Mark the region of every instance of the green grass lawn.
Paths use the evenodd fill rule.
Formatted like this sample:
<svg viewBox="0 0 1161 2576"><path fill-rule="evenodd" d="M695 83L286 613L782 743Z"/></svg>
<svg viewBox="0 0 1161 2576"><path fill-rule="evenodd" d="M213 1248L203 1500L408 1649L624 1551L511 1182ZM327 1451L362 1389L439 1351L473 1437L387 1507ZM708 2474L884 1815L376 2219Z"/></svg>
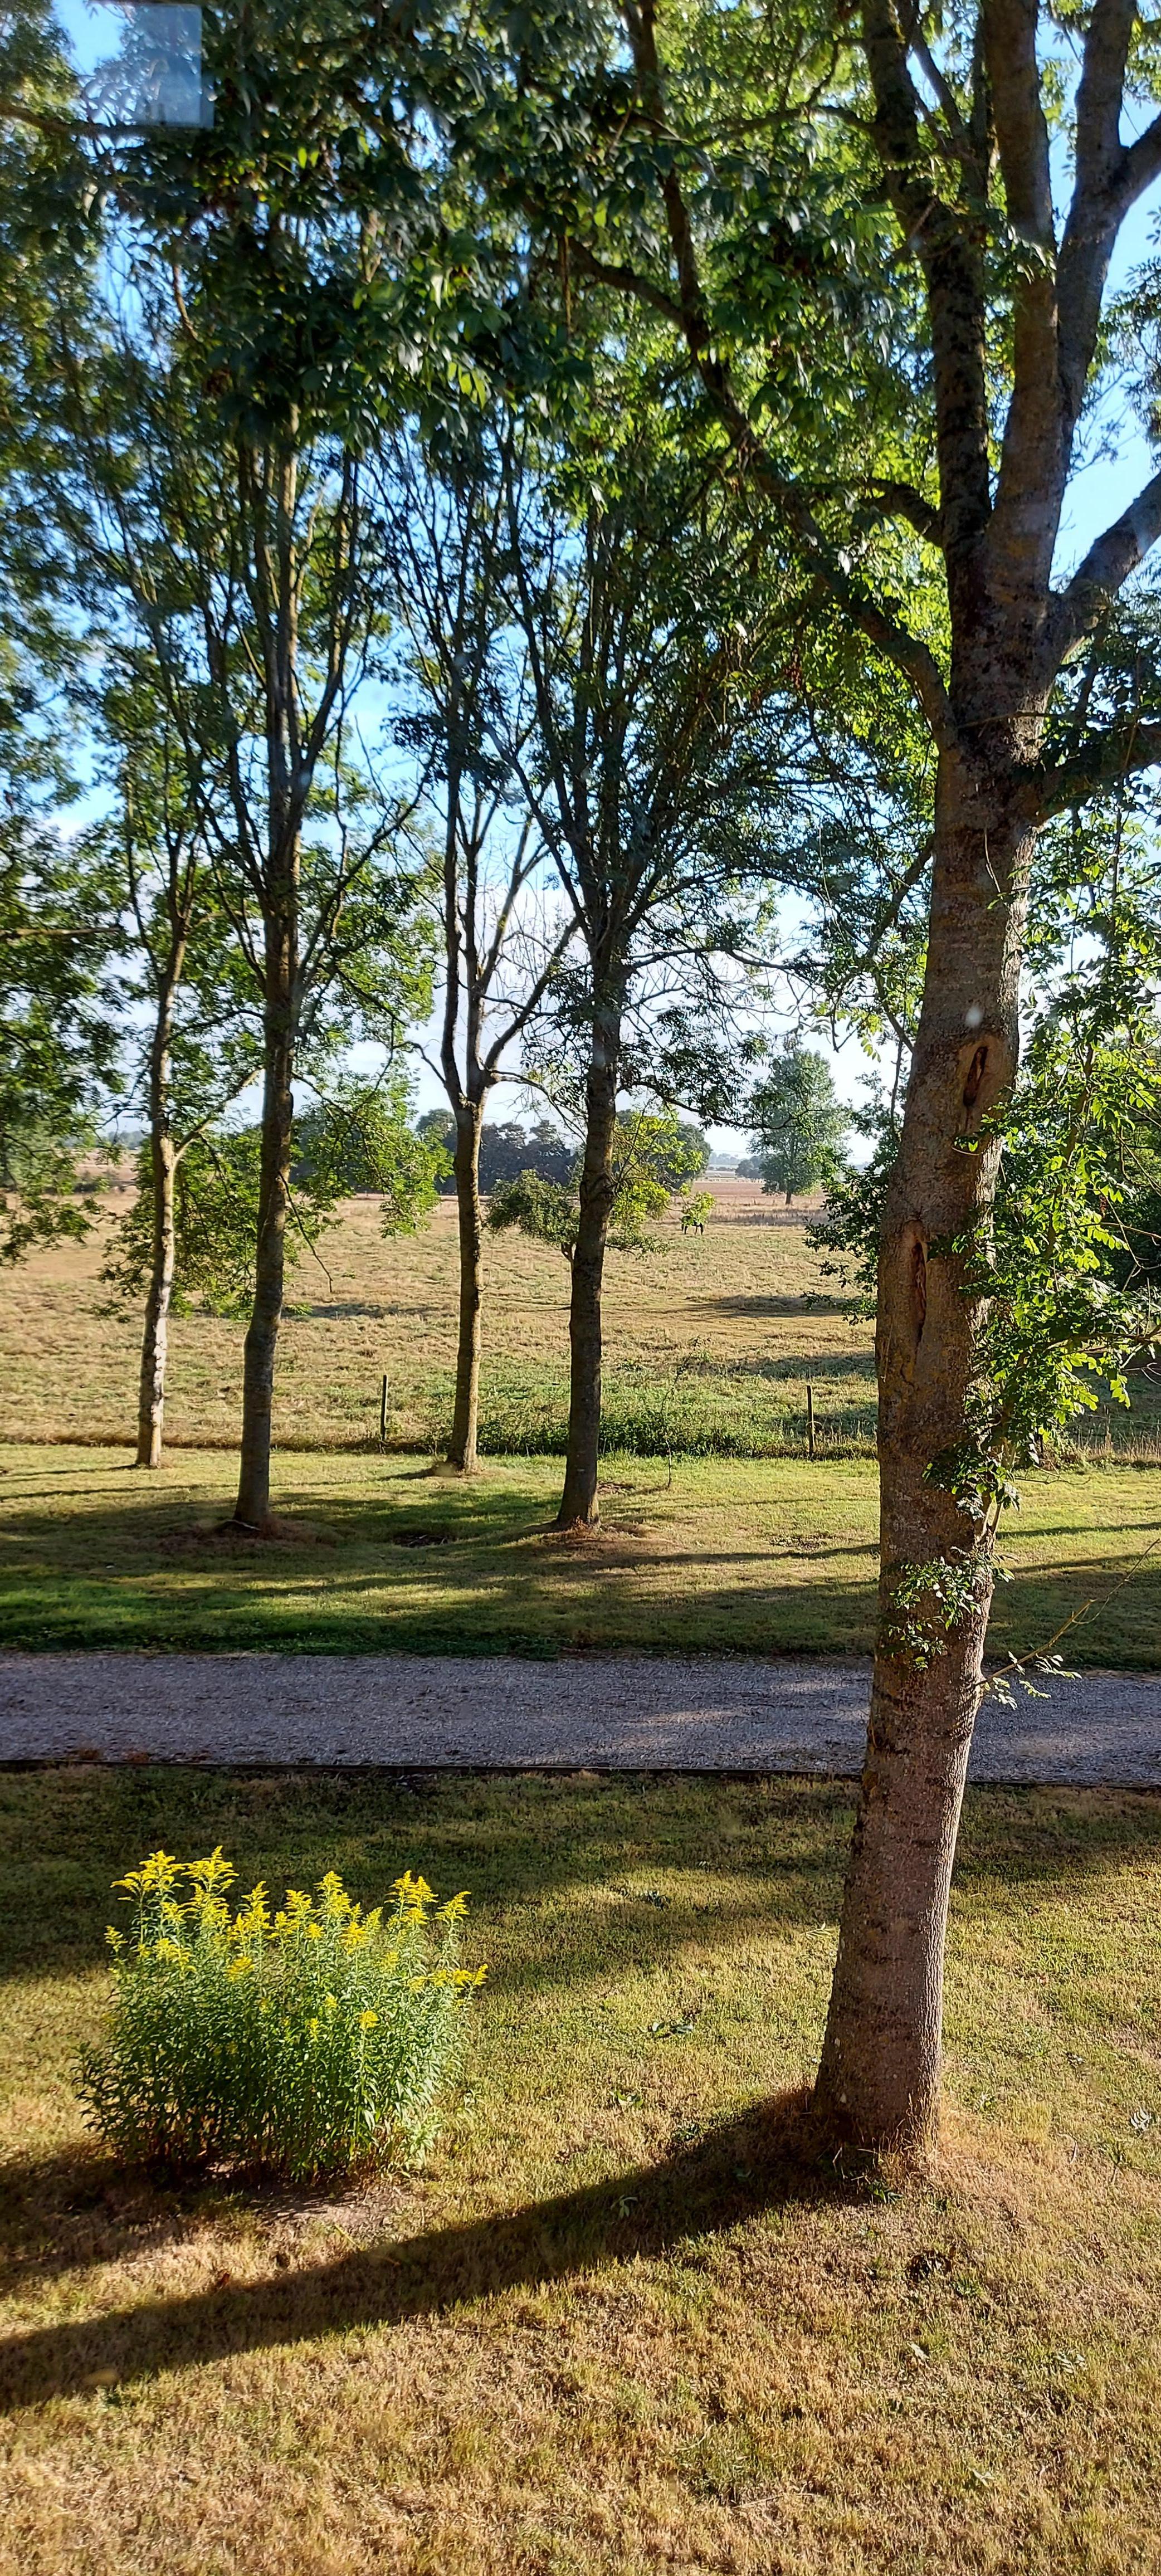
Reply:
<svg viewBox="0 0 1161 2576"><path fill-rule="evenodd" d="M869 1460L680 1461L607 1460L600 1534L578 1543L550 1532L561 1470L554 1460L497 1461L467 1487L411 1458L280 1454L275 1463L283 1536L265 1545L223 1534L233 1495L234 1462L225 1454L178 1452L156 1478L134 1471L125 1452L38 1447L0 1452L0 1643L11 1648L144 1647L556 1652L573 1647L841 1653L870 1650L876 1575L876 1470ZM1081 1664L1152 1668L1161 1660L1161 1470L1110 1466L1029 1474L1020 1511L1005 1521L1003 1552L1014 1579L998 1588L991 1640L997 1651L1034 1649L1089 1600L1096 1604L1067 1636L1068 1657Z"/></svg>
<svg viewBox="0 0 1161 2576"><path fill-rule="evenodd" d="M848 2174L802 2154L797 2104L819 2048L851 1806L842 1784L573 1778L403 1780L78 1768L0 1777L0 2250L3 2576L364 2576L673 2576L1148 2576L1161 2568L1156 2348L1161 2266L1161 1802L1153 1795L977 1791L968 1800L950 1924L946 2145L926 2175ZM101 2004L111 1880L158 1842L187 1857L221 1842L250 1881L309 1883L332 1863L368 1902L408 1863L440 1890L472 1889L468 1954L489 1962L464 2079L429 2163L360 2193L258 2193L220 2176L181 2189L115 2170L83 2134L68 2069Z"/></svg>

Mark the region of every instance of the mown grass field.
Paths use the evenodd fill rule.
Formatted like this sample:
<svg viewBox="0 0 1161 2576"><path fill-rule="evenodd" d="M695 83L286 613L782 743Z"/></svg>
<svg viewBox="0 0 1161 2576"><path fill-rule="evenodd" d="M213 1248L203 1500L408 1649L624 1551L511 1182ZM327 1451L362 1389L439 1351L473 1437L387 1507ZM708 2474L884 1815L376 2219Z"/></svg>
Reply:
<svg viewBox="0 0 1161 2576"><path fill-rule="evenodd" d="M816 1652L864 1651L870 1646L875 1578L874 1379L870 1329L847 1322L806 1243L803 1213L780 1210L749 1185L724 1182L704 1241L668 1230L648 1257L609 1256L603 1529L581 1545L552 1535L567 1406L567 1269L559 1255L514 1236L489 1239L484 1473L469 1489L431 1470L447 1417L457 1288L451 1203L415 1239L382 1240L376 1201L353 1201L322 1245L330 1275L303 1256L280 1348L274 1476L283 1537L257 1549L222 1530L232 1506L243 1323L196 1312L174 1320L168 1463L158 1478L131 1469L137 1319L102 1314L99 1274L117 1193L91 1242L46 1253L0 1278L0 1355L6 1399L0 1448L0 1643L22 1647L147 1646L553 1651L614 1646ZM1082 1456L1023 1478L1023 1509L1006 1521L1004 1549L1014 1580L999 1589L992 1638L997 1651L1033 1649L1092 1601L1066 1642L1077 1663L1155 1667L1161 1658L1161 1454L1153 1383L1138 1379L1134 1412L1097 1418ZM815 1387L819 1456L806 1458L805 1388ZM390 1378L389 1447L378 1452L380 1383Z"/></svg>
<svg viewBox="0 0 1161 2576"><path fill-rule="evenodd" d="M1161 2270L1161 1800L1149 1795L975 1792L967 1802L949 1940L947 2138L940 2166L909 2180L803 2160L794 2110L821 2036L850 1806L841 1784L569 1778L399 1780L75 1769L0 1778L0 1915L4 1984L0 2569L15 2576L365 2576L654 2576L1145 2576L1161 2567L1156 2346ZM368 1901L408 1862L441 1890L472 1888L471 1955L489 1961L466 2078L429 2165L351 2195L262 2194L217 2177L181 2190L115 2172L81 2129L68 2067L100 2004L110 1880L158 1841L185 1855L223 1843L250 1880L307 1883L333 1862Z"/></svg>
<svg viewBox="0 0 1161 2576"><path fill-rule="evenodd" d="M279 1455L275 1499L283 1535L260 1543L229 1531L234 1465L224 1453L177 1452L160 1476L141 1475L121 1452L10 1446L0 1451L0 1645L33 1649L80 1647L552 1653L587 1648L845 1653L870 1651L877 1575L877 1478L872 1460L608 1460L599 1533L578 1541L551 1530L561 1480L558 1460L495 1460L468 1486L411 1458L317 1453ZM1161 1658L1161 1477L1155 1469L1107 1465L1028 1474L1021 1511L1007 1516L1002 1549L1012 1579L998 1587L990 1644L995 1653L1041 1648L1070 1615L1084 1611L1063 1642L1073 1663L1155 1668Z"/></svg>

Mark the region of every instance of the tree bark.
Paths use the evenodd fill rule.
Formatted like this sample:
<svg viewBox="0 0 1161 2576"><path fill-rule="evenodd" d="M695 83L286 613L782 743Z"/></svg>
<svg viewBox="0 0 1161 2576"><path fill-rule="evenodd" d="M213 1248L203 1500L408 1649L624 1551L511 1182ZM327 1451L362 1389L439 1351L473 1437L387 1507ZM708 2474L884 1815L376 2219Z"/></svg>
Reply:
<svg viewBox="0 0 1161 2576"><path fill-rule="evenodd" d="M602 1337L601 1310L604 1259L615 1188L613 1166L621 1024L621 1006L614 1002L595 1013L586 1094L586 1129L576 1241L573 1253L570 1310L570 1409L564 1487L556 1525L561 1528L594 1526L599 1518L597 1495L600 1438Z"/></svg>
<svg viewBox="0 0 1161 2576"><path fill-rule="evenodd" d="M481 1344L483 1227L479 1191L479 1160L483 1112L483 1101L465 1099L456 1109L456 1140L454 1160L459 1246L459 1309L455 1397L448 1464L468 1476L476 1471Z"/></svg>
<svg viewBox="0 0 1161 2576"><path fill-rule="evenodd" d="M151 1136L151 1170L153 1215L151 1272L146 1301L140 1372L136 1467L158 1470L162 1462L169 1312L175 1266L175 1190L176 1154L170 1133L154 1130Z"/></svg>
<svg viewBox="0 0 1161 2576"><path fill-rule="evenodd" d="M256 590L261 602L265 669L268 794L267 848L262 883L264 958L264 1073L259 1206L254 1295L244 1354L242 1435L235 1523L251 1531L269 1527L273 1389L277 1343L283 1306L293 1118L293 1080L299 1009L300 865L304 789L298 707L298 578L294 531L297 467L294 449L287 445L268 461L267 481L253 480Z"/></svg>
<svg viewBox="0 0 1161 2576"><path fill-rule="evenodd" d="M276 1352L284 1297L285 1241L289 1202L293 1112L295 943L293 916L268 920L266 936L266 992L264 1018L264 1068L259 1215L252 1310L245 1340L240 1475L234 1519L248 1530L264 1531L269 1525L272 1413Z"/></svg>
<svg viewBox="0 0 1161 2576"><path fill-rule="evenodd" d="M938 2121L944 1944L954 1851L976 1710L993 1581L988 1538L936 1477L964 1436L985 1308L965 1287L965 1255L949 1245L988 1221L1000 1152L990 1138L966 1150L1010 1088L1017 1065L1019 970L1031 838L1012 773L985 781L953 753L939 767L935 873L924 999L880 1249L877 1343L881 1509L880 1615L866 1755L815 2105L826 2131L869 2148L920 2144L934 2137ZM959 1585L950 1618L919 1570ZM903 1613L895 1596L903 1574L919 1579L920 1607Z"/></svg>
<svg viewBox="0 0 1161 2576"><path fill-rule="evenodd" d="M136 1467L158 1470L162 1460L169 1313L175 1267L175 1180L177 1156L170 1127L169 1077L174 1003L183 965L184 945L182 941L168 958L159 989L155 1029L150 1058L149 1089L152 1208L151 1267L144 1322L140 1371Z"/></svg>

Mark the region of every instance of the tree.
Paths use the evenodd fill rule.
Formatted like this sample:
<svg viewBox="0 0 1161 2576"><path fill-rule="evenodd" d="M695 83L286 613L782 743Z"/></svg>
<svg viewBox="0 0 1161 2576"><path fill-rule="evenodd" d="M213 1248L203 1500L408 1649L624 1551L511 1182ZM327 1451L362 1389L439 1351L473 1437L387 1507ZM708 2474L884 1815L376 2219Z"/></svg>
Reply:
<svg viewBox="0 0 1161 2576"><path fill-rule="evenodd" d="M69 785L37 719L44 674L0 641L0 1260L15 1261L38 1245L86 1235L92 1222L92 1204L77 1195L79 1161L99 1147L102 1117L119 1097L119 1025L114 968L121 935L109 873L92 851L54 828L50 805Z"/></svg>
<svg viewBox="0 0 1161 2576"><path fill-rule="evenodd" d="M438 1147L416 1136L408 1121L409 1098L403 1081L368 1085L350 1081L296 1121L285 1257L288 1267L313 1250L343 1198L364 1188L381 1196L383 1231L390 1235L414 1232L434 1203L443 1157ZM206 1122L188 1135L172 1164L170 1290L180 1309L197 1295L211 1312L239 1314L253 1304L262 1186L262 1130L257 1127L215 1131ZM147 1140L140 1155L138 1195L120 1223L114 1247L102 1273L119 1303L148 1291L156 1259L152 1210L153 1140Z"/></svg>
<svg viewBox="0 0 1161 2576"><path fill-rule="evenodd" d="M784 1192L786 1205L836 1174L849 1125L825 1057L794 1042L753 1092L749 1106L753 1129L749 1171L760 1177L766 1193Z"/></svg>
<svg viewBox="0 0 1161 2576"><path fill-rule="evenodd" d="M606 1237L609 1248L642 1254L656 1248L647 1227L681 1194L683 1231L688 1223L701 1231L710 1202L707 1194L689 1197L689 1182L705 1168L709 1145L698 1129L678 1119L672 1111L650 1112L629 1110L617 1114L610 1160L612 1195ZM487 1220L496 1232L516 1227L530 1237L557 1246L574 1268L581 1230L582 1157L567 1185L526 1169L494 1192Z"/></svg>
<svg viewBox="0 0 1161 2576"><path fill-rule="evenodd" d="M252 1304L262 1181L261 1131L253 1127L237 1131L193 1133L173 1163L167 1223L168 1310L185 1311L196 1296L210 1313L239 1315ZM152 1139L139 1153L136 1196L120 1223L101 1276L111 1290L110 1309L151 1295L156 1263ZM330 1200L317 1204L308 1191L297 1195L287 1245L288 1264L316 1244Z"/></svg>
<svg viewBox="0 0 1161 2576"><path fill-rule="evenodd" d="M93 255L86 280L101 309L91 328L81 301L56 298L39 383L57 432L42 487L72 492L64 559L78 539L89 585L119 591L152 639L244 960L262 997L266 1147L254 1303L247 1339L238 1519L260 1529L268 1513L271 1404L287 1217L293 1074L305 1046L320 1045L324 993L386 1030L420 995L400 926L409 898L385 860L395 840L399 801L369 776L351 709L383 643L382 527L374 521L368 458L382 429L418 406L447 423L476 408L484 385L475 344L493 348L502 323L490 253L477 254L462 226L464 187L450 144L452 120L479 89L480 44L434 11L378 26L370 44L360 0L249 0L246 9L201 13L212 124L135 125L135 22L105 83L112 117L91 114L48 49L12 48L0 111L38 160L31 221L62 226ZM119 430L110 447L102 400L119 369Z"/></svg>
<svg viewBox="0 0 1161 2576"><path fill-rule="evenodd" d="M370 1084L347 1080L296 1120L291 1178L296 1187L307 1187L329 1206L348 1195L368 1192L381 1198L381 1224L385 1234L413 1233L432 1208L451 1162L441 1137L411 1124L412 1098L405 1076L397 1070Z"/></svg>
<svg viewBox="0 0 1161 2576"><path fill-rule="evenodd" d="M567 1185L572 1173L574 1152L563 1132L548 1118L540 1118L527 1129L517 1121L489 1122L482 1131L479 1164L479 1190L484 1197L528 1171L547 1181ZM455 1144L456 1127L442 1111L431 1111L418 1121L418 1134L439 1140L447 1153L449 1170L440 1188L454 1194L455 1182L451 1166Z"/></svg>
<svg viewBox="0 0 1161 2576"><path fill-rule="evenodd" d="M559 1090L583 1093L584 1143L571 1271L569 1436L559 1526L592 1524L598 1516L602 1273L616 1193L617 1106L620 1089L644 1088L722 1114L740 1052L724 996L761 906L743 890L758 864L753 818L758 787L769 810L771 735L763 720L773 688L781 605L754 524L734 511L704 456L683 457L665 425L644 343L627 371L608 370L608 394L623 406L612 442L596 428L545 460L534 491L509 480L510 609L527 651L536 726L512 763L573 919L583 965L562 965L551 991Z"/></svg>
<svg viewBox="0 0 1161 2576"><path fill-rule="evenodd" d="M408 639L407 674L414 703L399 732L419 749L437 814L441 846L443 955L438 1067L452 1114L453 1171L459 1236L459 1306L455 1391L447 1462L466 1476L476 1470L482 1323L481 1151L487 1102L508 1058L542 1002L571 938L572 925L549 919L534 897L543 852L532 820L515 793L514 764L531 728L528 663L511 635L502 571L508 544L506 484L495 422L486 417L469 433L425 456L401 438L385 460L385 504L390 528L395 614Z"/></svg>
<svg viewBox="0 0 1161 2576"><path fill-rule="evenodd" d="M82 330L66 307L56 316L57 451L45 494L73 563L72 579L112 669L146 669L181 776L183 868L196 850L260 1017L264 1153L252 1306L246 1344L238 1521L261 1530L269 1514L272 1400L290 1205L294 1072L355 1026L388 1039L423 1001L426 975L415 907L420 878L399 848L402 795L387 794L354 729L353 702L379 666L383 550L360 459L322 424L299 416L269 432L224 424L220 400L204 386L220 310L191 279L187 298L163 261L140 256L131 301L120 297ZM182 946L180 917L165 911L166 935Z"/></svg>
<svg viewBox="0 0 1161 2576"><path fill-rule="evenodd" d="M91 1193L77 1194L79 1160L99 1146L102 1117L116 1100L118 1019L114 967L121 936L115 900L98 858L56 819L78 794L62 681L74 649L54 593L39 512L30 503L26 468L41 448L41 433L29 362L51 293L76 279L81 256L67 228L47 225L42 191L53 184L42 122L61 113L68 96L48 0L32 0L0 17L0 566L0 1120L0 1260L15 1260L39 1244L87 1234L94 1213ZM6 110L14 92L28 100L29 119L14 124Z"/></svg>
<svg viewBox="0 0 1161 2576"><path fill-rule="evenodd" d="M620 22L633 72L609 63L631 196L591 176L568 222L572 264L664 314L742 470L778 511L821 590L915 696L935 748L934 851L922 999L877 1268L882 1593L867 1756L815 2105L826 2128L870 2146L928 2138L937 2125L943 1957L948 1894L993 1585L990 1500L1002 1470L986 1456L958 1480L987 1349L988 1283L976 1251L991 1222L1018 1051L1020 974L1035 837L1045 822L1161 753L1146 671L1134 705L1094 726L1084 705L1054 738L1049 717L1062 668L1088 645L1161 529L1161 475L1154 475L1066 576L1053 570L1083 409L1101 392L1109 263L1127 217L1161 171L1161 117L1122 140L1123 112L1152 98L1152 61L1137 12L1123 0L1096 0L1063 56L1048 13L1026 0L993 0L952 20L867 0L849 46L832 19L732 20L729 42L700 11L626 3ZM929 1574L950 1605L939 1654L916 1659L901 1640L895 1597ZM650 148L655 235L639 217ZM815 363L795 366L817 315ZM887 242L865 208L888 212Z"/></svg>
<svg viewBox="0 0 1161 2576"><path fill-rule="evenodd" d="M949 1462L962 1457L985 1340L987 1298L972 1248L989 1226L1018 1055L1020 979L1035 836L1049 819L1158 759L1161 737L1145 666L1131 705L1095 724L1083 699L1062 733L1050 721L1063 669L1088 649L1161 528L1161 474L1153 474L1068 574L1053 571L1082 418L1108 384L1110 261L1127 218L1161 171L1151 35L1129 0L1096 0L1062 49L1050 11L1031 0L983 0L954 16L870 0L849 20L824 10L722 15L694 0L623 0L611 29L595 10L565 43L555 20L528 75L540 124L527 120L529 166L512 181L564 274L627 297L670 330L677 403L693 381L731 442L733 466L774 509L803 570L873 661L910 690L930 735L936 778L923 992L882 1238L877 1296L882 1590L868 1748L815 2103L822 2127L870 2146L928 2138L937 2126L944 1942L950 1880L992 1592L988 1514L973 1528L971 1587L956 1586L941 1656L918 1665L900 1650L893 1595L921 1569L961 1564L966 1516ZM1135 297L1146 414L1155 392L1156 270Z"/></svg>
<svg viewBox="0 0 1161 2576"><path fill-rule="evenodd" d="M89 712L105 736L112 809L87 837L101 859L124 926L122 1046L128 1100L144 1099L148 1133L128 1230L102 1275L144 1301L135 1464L154 1471L162 1464L169 1318L178 1252L177 1187L183 1157L202 1142L260 1064L260 1047L244 1006L246 998L181 742L156 685L151 653L122 639L113 676L105 665L102 684L90 696Z"/></svg>

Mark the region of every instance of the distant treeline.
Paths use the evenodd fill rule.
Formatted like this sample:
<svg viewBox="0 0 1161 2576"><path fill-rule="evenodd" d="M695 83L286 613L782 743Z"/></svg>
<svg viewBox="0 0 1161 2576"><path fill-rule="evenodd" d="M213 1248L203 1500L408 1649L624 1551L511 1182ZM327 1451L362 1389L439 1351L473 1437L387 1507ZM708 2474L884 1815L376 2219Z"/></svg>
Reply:
<svg viewBox="0 0 1161 2576"><path fill-rule="evenodd" d="M549 1119L540 1119L527 1128L515 1121L482 1126L479 1161L479 1189L487 1197L531 1171L539 1179L566 1189L576 1177L578 1149ZM439 1183L441 1195L455 1194L455 1181L450 1165L455 1143L455 1126L445 1113L435 1110L418 1120L417 1133L425 1140L440 1143L448 1153L449 1170ZM684 1145L699 1148L698 1171L704 1170L710 1161L710 1142L693 1122L680 1122L676 1132Z"/></svg>

